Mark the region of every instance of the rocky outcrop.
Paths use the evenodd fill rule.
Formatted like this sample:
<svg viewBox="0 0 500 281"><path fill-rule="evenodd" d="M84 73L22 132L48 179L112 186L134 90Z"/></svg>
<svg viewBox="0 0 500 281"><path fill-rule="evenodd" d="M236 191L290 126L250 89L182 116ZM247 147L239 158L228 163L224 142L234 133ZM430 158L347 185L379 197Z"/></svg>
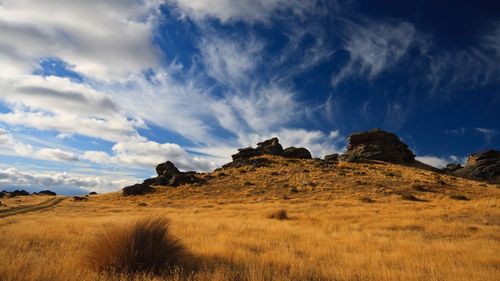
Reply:
<svg viewBox="0 0 500 281"><path fill-rule="evenodd" d="M325 161L332 162L337 162L339 159L339 154L335 153L333 154L325 155L324 158Z"/></svg>
<svg viewBox="0 0 500 281"><path fill-rule="evenodd" d="M283 150L282 156L288 158L308 159L312 159L311 153L305 148L302 147L298 148L294 147L290 147Z"/></svg>
<svg viewBox="0 0 500 281"><path fill-rule="evenodd" d="M140 184L136 184L129 186L126 187L122 189L123 195L127 196L136 195L142 195L154 192L154 189L149 185L142 183Z"/></svg>
<svg viewBox="0 0 500 281"><path fill-rule="evenodd" d="M238 153L232 155L233 161L237 161L241 159L248 159L256 156L265 155L272 155L281 156L283 152L283 149L277 137L261 142L257 143L257 148L248 147L246 148L242 148L238 149Z"/></svg>
<svg viewBox="0 0 500 281"><path fill-rule="evenodd" d="M141 195L149 193L154 192L154 188L151 186L167 186L176 187L185 184L203 184L207 181L197 173L193 171L183 172L179 171L172 162L168 161L156 166L157 177L151 178L145 180L141 183L126 187L122 189L124 195Z"/></svg>
<svg viewBox="0 0 500 281"><path fill-rule="evenodd" d="M247 165L252 165L254 164L250 159L258 156L267 155L279 156L288 158L307 159L312 159L311 153L307 149L302 147L298 148L294 147L291 147L284 149L279 142L278 138L274 137L274 138L266 140L262 142L257 143L257 147L255 148L250 147L238 149L238 153L232 155L233 161L224 165L223 164L223 168L232 167L239 167Z"/></svg>
<svg viewBox="0 0 500 281"><path fill-rule="evenodd" d="M54 192L50 190L43 190L41 191L37 192L39 193L35 193L33 194L40 195L45 195L54 196L58 195Z"/></svg>
<svg viewBox="0 0 500 281"><path fill-rule="evenodd" d="M471 154L468 158L466 165L464 168L456 170L454 174L465 177L473 179L484 180L493 182L500 183L500 151L495 150L491 149L483 152Z"/></svg>
<svg viewBox="0 0 500 281"><path fill-rule="evenodd" d="M348 139L348 145L346 153L341 156L341 160L345 161L354 162L369 160L376 160L399 164L411 164L415 163L415 155L409 150L407 145L402 142L395 134L378 129L373 129L373 130L351 134Z"/></svg>
<svg viewBox="0 0 500 281"><path fill-rule="evenodd" d="M15 190L9 193L10 197L25 196L31 195L30 194L30 193L24 190Z"/></svg>

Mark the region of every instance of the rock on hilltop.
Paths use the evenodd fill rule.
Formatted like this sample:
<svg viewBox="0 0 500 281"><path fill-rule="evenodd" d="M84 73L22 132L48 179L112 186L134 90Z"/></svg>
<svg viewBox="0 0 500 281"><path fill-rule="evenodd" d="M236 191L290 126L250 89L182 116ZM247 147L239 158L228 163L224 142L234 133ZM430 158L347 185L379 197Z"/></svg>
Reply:
<svg viewBox="0 0 500 281"><path fill-rule="evenodd" d="M495 150L491 149L486 151L481 152L472 154L469 156L465 167L454 171L455 175L461 176L473 179L483 180L495 182L500 182L500 151Z"/></svg>
<svg viewBox="0 0 500 281"><path fill-rule="evenodd" d="M373 130L351 134L348 138L348 144L347 151L342 155L341 160L351 162L355 162L361 160L376 160L399 164L415 164L415 156L405 143L404 143L394 134L378 129L371 129Z"/></svg>
<svg viewBox="0 0 500 281"><path fill-rule="evenodd" d="M258 143L256 148L249 147L245 148L239 148L237 153L232 155L233 161L224 165L223 167L236 167L248 164L255 164L250 158L257 156L265 155L269 155L278 156L289 158L308 159L312 159L311 153L307 149L302 147L298 148L294 147L289 147L284 150L279 142L278 138L275 137Z"/></svg>

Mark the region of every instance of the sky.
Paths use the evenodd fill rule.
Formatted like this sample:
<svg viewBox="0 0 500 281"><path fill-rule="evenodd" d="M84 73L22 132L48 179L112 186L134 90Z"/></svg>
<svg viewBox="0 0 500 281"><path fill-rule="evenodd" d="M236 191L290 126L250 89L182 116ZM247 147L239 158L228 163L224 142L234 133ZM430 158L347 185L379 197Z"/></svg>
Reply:
<svg viewBox="0 0 500 281"><path fill-rule="evenodd" d="M0 0L0 189L53 190L61 194L114 191L153 175L156 164L169 160L182 170L210 171L230 161L237 148L249 146L276 135L284 146L307 147L315 157L344 152L349 134L377 127L397 134L423 162L439 167L452 163L463 163L470 153L500 146L500 2L480 0L470 1L388 1L353 0L349 1L261 0L106 0Z"/></svg>

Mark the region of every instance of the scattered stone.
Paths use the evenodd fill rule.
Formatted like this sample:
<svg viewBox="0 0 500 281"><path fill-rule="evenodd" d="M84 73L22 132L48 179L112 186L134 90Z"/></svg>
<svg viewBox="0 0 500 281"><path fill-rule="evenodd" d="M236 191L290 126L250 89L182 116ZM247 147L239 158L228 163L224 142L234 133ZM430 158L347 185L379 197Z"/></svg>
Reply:
<svg viewBox="0 0 500 281"><path fill-rule="evenodd" d="M142 195L154 192L154 188L151 187L151 186L144 184L133 184L135 185L128 186L122 189L123 195L127 196L134 195Z"/></svg>
<svg viewBox="0 0 500 281"><path fill-rule="evenodd" d="M378 129L372 129L374 130L351 134L348 139L348 145L346 153L341 156L341 160L352 162L361 162L365 160L376 160L399 164L413 164L415 161L415 155L409 150L407 145L402 142L395 134Z"/></svg>
<svg viewBox="0 0 500 281"><path fill-rule="evenodd" d="M298 148L294 147L290 147L285 149L284 148L282 156L288 158L308 159L312 159L311 153L305 148L302 147Z"/></svg>
<svg viewBox="0 0 500 281"><path fill-rule="evenodd" d="M468 158L466 165L464 168L456 170L454 173L456 175L465 177L473 179L484 180L489 181L493 183L500 183L500 151L495 150L491 149L483 152L471 154Z"/></svg>

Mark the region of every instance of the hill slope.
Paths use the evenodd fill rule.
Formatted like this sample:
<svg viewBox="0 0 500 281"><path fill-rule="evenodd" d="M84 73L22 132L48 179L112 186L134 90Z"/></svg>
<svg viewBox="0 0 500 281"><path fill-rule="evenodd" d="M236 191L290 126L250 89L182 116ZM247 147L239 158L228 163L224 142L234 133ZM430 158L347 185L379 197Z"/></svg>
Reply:
<svg viewBox="0 0 500 281"><path fill-rule="evenodd" d="M0 260L4 261L0 269L1 280L135 280L165 280L155 277L110 275L97 273L84 265L88 244L99 236L103 226L122 223L149 215L169 217L172 222L172 232L186 245L200 265L200 269L187 276L195 280L495 280L500 274L500 215L499 206L500 190L497 185L483 183L404 166L385 163L371 164L350 163L322 164L316 160L290 159L266 155L258 157L267 164L261 167L253 166L231 167L201 175L208 183L183 185L177 188L156 186L156 193L140 196L124 196L120 193L91 196L87 202L67 200L45 212L24 214L0 219ZM282 209L286 210L289 220L278 220L269 218L271 214ZM185 274L168 278L174 280L185 280ZM410 198L408 192L420 201L404 200Z"/></svg>

